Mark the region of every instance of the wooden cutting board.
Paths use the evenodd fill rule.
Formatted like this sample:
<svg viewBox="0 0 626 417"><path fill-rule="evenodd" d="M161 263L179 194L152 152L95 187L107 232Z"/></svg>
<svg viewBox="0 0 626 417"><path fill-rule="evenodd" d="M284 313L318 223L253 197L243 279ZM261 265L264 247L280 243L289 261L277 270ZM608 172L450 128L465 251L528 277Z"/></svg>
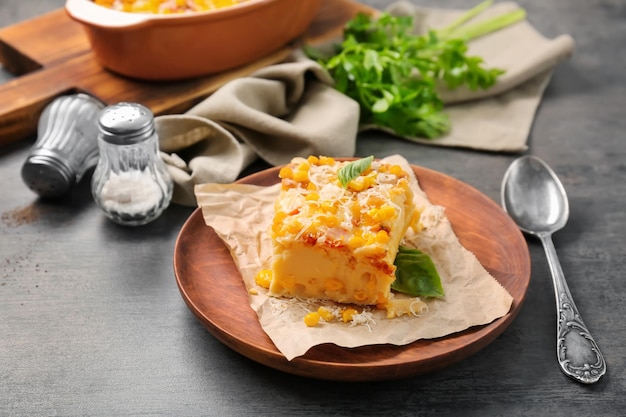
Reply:
<svg viewBox="0 0 626 417"><path fill-rule="evenodd" d="M295 42L245 66L210 76L175 82L151 82L135 80L116 75L102 67L95 59L81 25L70 18L63 8L0 30L0 61L6 70L17 77L0 86L0 147L30 136L36 132L37 122L44 107L57 96L81 92L97 97L107 105L123 101L136 102L146 105L155 115L181 113L208 96L222 85L235 78L245 76L263 67L277 63L285 59L299 42ZM315 42L340 34L344 24L359 11L372 12L371 8L351 0L323 0L319 12L308 30L300 41Z"/></svg>

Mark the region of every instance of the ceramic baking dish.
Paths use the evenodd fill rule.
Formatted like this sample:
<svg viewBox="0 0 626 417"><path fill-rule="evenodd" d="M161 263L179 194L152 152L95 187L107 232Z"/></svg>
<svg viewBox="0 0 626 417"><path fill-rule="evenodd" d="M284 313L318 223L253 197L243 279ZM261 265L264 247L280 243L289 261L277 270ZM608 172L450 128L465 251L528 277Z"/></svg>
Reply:
<svg viewBox="0 0 626 417"><path fill-rule="evenodd" d="M246 64L284 46L304 33L318 10L321 0L252 0L235 5L211 11L176 14L151 14L129 13L110 9L97 5L90 0L67 0L65 7L70 17L83 25L97 60L105 67L115 72L129 77L147 80L176 80L216 73Z"/></svg>

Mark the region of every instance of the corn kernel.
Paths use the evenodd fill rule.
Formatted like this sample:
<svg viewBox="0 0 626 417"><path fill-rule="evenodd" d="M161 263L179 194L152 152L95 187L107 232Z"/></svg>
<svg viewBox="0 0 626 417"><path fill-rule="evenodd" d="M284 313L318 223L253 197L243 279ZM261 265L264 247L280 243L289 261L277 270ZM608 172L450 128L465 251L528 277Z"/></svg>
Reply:
<svg viewBox="0 0 626 417"><path fill-rule="evenodd" d="M293 179L298 182L302 183L310 181L309 180L308 171L306 170L297 170L297 171L293 173Z"/></svg>
<svg viewBox="0 0 626 417"><path fill-rule="evenodd" d="M300 222L296 221L292 221L285 225L284 229L287 233L291 234L295 234L299 233L302 228L302 224Z"/></svg>
<svg viewBox="0 0 626 417"><path fill-rule="evenodd" d="M379 223L375 218L376 212L377 209L373 209L365 213L362 217L362 222L364 225L371 226L375 225Z"/></svg>
<svg viewBox="0 0 626 417"><path fill-rule="evenodd" d="M305 198L306 201L315 201L319 199L319 194L314 192L310 192L312 193L307 194Z"/></svg>
<svg viewBox="0 0 626 417"><path fill-rule="evenodd" d="M369 175L365 177L364 176L363 183L365 189L366 189L371 187L376 184L376 178L373 176Z"/></svg>
<svg viewBox="0 0 626 417"><path fill-rule="evenodd" d="M312 155L308 157L307 160L311 165L318 165L319 163L319 158L315 156Z"/></svg>
<svg viewBox="0 0 626 417"><path fill-rule="evenodd" d="M304 322L306 326L310 327L314 327L318 325L320 320L320 314L316 312L311 312L307 314L306 314L304 318Z"/></svg>
<svg viewBox="0 0 626 417"><path fill-rule="evenodd" d="M319 164L322 165L333 165L335 162L334 158L331 157L321 156L319 158Z"/></svg>
<svg viewBox="0 0 626 417"><path fill-rule="evenodd" d="M348 188L352 190L353 191L358 192L362 191L366 188L365 183L363 177L358 177L348 183Z"/></svg>
<svg viewBox="0 0 626 417"><path fill-rule="evenodd" d="M276 210L275 213L274 218L274 222L282 222L286 219L287 215L285 212L280 210Z"/></svg>
<svg viewBox="0 0 626 417"><path fill-rule="evenodd" d="M339 226L339 220L334 216L325 216L321 217L322 220L324 225L329 228L333 228Z"/></svg>
<svg viewBox="0 0 626 417"><path fill-rule="evenodd" d="M376 235L375 242L383 245L389 242L390 238L389 234L384 230L380 230Z"/></svg>
<svg viewBox="0 0 626 417"><path fill-rule="evenodd" d="M389 173L390 173L397 176L398 177L404 177L407 175L405 171L398 165L392 165L389 169Z"/></svg>
<svg viewBox="0 0 626 417"><path fill-rule="evenodd" d="M332 312L326 308L322 306L320 306L317 311L317 312L322 319L327 322L331 322L334 318L334 316Z"/></svg>
<svg viewBox="0 0 626 417"><path fill-rule="evenodd" d="M360 202L354 201L350 206L350 212L353 218L354 219L358 222L361 216L361 207L359 203Z"/></svg>
<svg viewBox="0 0 626 417"><path fill-rule="evenodd" d="M376 235L372 233L368 232L369 233L364 233L364 238L366 242L365 244L369 246L369 245L373 245L376 241Z"/></svg>
<svg viewBox="0 0 626 417"><path fill-rule="evenodd" d="M368 211L368 216L372 218L375 222L382 222L386 220L393 218L395 214L395 208L388 205L384 205L379 208L373 208Z"/></svg>
<svg viewBox="0 0 626 417"><path fill-rule="evenodd" d="M344 323L350 322L357 313L358 312L354 309L352 308L348 308L342 311L342 319Z"/></svg>
<svg viewBox="0 0 626 417"><path fill-rule="evenodd" d="M287 214L282 211L277 210L275 214L271 227L272 232L277 235L280 235L283 228L283 223L287 216Z"/></svg>
<svg viewBox="0 0 626 417"><path fill-rule="evenodd" d="M285 166L281 168L279 172L279 177L284 179L285 178L292 179L293 177L293 172L292 168L288 166Z"/></svg>
<svg viewBox="0 0 626 417"><path fill-rule="evenodd" d="M327 201L322 201L320 208L321 211L329 214L333 214L337 213L337 207L331 203L330 203Z"/></svg>
<svg viewBox="0 0 626 417"><path fill-rule="evenodd" d="M386 201L382 198L378 196L370 196L367 201L367 205L371 207L378 207L382 206L385 202Z"/></svg>
<svg viewBox="0 0 626 417"><path fill-rule="evenodd" d="M274 235L278 236L282 236L283 234L283 228L281 223L275 222L274 222L271 227L271 230Z"/></svg>
<svg viewBox="0 0 626 417"><path fill-rule="evenodd" d="M297 166L296 171L301 171L308 172L310 169L310 165L307 160L306 162L302 162Z"/></svg>
<svg viewBox="0 0 626 417"><path fill-rule="evenodd" d="M361 247L365 245L365 240L360 236L353 235L349 240L348 242L348 246L353 249L355 249Z"/></svg>
<svg viewBox="0 0 626 417"><path fill-rule="evenodd" d="M268 269L262 269L256 274L255 279L255 283L260 286L264 288L269 288L272 278L272 271Z"/></svg>

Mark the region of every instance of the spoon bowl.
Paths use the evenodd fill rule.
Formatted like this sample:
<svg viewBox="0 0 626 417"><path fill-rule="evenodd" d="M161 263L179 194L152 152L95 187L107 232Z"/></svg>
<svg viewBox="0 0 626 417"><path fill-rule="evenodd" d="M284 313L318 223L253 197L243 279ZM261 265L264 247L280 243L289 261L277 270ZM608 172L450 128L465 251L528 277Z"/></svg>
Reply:
<svg viewBox="0 0 626 417"><path fill-rule="evenodd" d="M537 157L525 156L514 161L507 171L503 181L505 185L502 189L502 201L505 209L516 222L522 231L532 235L552 233L564 227L569 217L569 205L565 190L556 175L548 165Z"/></svg>
<svg viewBox="0 0 626 417"><path fill-rule="evenodd" d="M569 205L565 190L555 173L545 162L535 156L524 156L515 160L506 171L502 182L501 197L503 207L523 232L538 237L541 241L546 253L554 285L557 313L557 357L561 370L568 376L582 383L589 384L597 382L606 372L606 363L597 345L583 321L575 305L567 284L551 237L553 233L565 226L569 216Z"/></svg>

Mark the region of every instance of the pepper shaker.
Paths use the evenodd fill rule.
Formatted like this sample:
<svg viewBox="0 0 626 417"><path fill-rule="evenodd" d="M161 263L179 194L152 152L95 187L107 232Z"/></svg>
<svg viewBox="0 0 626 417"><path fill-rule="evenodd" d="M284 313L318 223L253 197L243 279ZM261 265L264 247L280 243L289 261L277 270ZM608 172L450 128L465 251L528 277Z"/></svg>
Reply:
<svg viewBox="0 0 626 417"><path fill-rule="evenodd" d="M82 178L86 171L96 165L98 158L97 129L97 121L99 113L105 106L102 102L86 94L78 94L60 96L47 105L39 118L37 132L38 137L22 167L21 174L24 183L43 198L58 198L68 194L74 185Z"/></svg>
<svg viewBox="0 0 626 417"><path fill-rule="evenodd" d="M121 225L134 226L145 224L157 219L168 206L172 198L173 182L166 167L159 154L158 136L155 129L153 113L142 104L122 102L105 108L101 113L98 122L99 131L98 142L100 157L92 178L92 193L96 203L110 219Z"/></svg>

